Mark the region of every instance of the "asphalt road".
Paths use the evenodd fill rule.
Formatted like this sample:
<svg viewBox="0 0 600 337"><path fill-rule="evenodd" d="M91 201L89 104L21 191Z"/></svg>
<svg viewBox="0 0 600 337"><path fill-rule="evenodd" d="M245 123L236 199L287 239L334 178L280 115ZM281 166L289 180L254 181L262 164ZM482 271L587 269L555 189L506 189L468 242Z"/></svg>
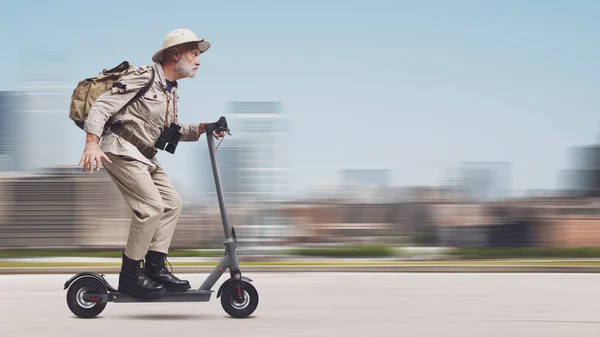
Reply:
<svg viewBox="0 0 600 337"><path fill-rule="evenodd" d="M264 337L273 336L445 336L546 336L600 336L600 274L531 274L335 273L258 273L246 275L252 278L261 296L259 307L251 319L232 319L228 317L214 297L209 303L109 303L103 313L96 319L82 319L74 317L66 305L63 283L70 275L0 275L0 336L100 336L104 337L129 336L213 336L228 335ZM206 274L185 274L195 286L200 284ZM107 279L116 286L118 275L107 275Z"/></svg>

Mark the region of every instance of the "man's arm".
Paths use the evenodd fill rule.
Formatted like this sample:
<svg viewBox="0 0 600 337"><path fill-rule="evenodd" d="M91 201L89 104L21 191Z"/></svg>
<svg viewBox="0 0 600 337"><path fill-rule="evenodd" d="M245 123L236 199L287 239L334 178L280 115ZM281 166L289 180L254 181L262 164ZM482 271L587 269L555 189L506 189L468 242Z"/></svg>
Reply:
<svg viewBox="0 0 600 337"><path fill-rule="evenodd" d="M204 133L204 129L203 125L206 123L201 123L199 124L182 124L181 127L180 132L181 134L180 141L198 141L198 140L202 133Z"/></svg>
<svg viewBox="0 0 600 337"><path fill-rule="evenodd" d="M110 118L118 112L134 97L137 92L151 77L143 70L139 69L123 76L119 81L124 85L115 86L98 97L91 107L84 125L84 130L86 133L86 139L85 148L78 166L83 167L84 174L87 170L92 174L94 162L98 171L100 168L102 159L112 163L100 148L99 143L106 124Z"/></svg>
<svg viewBox="0 0 600 337"><path fill-rule="evenodd" d="M115 84L112 88L98 97L92 105L89 112L84 125L84 131L95 135L101 137L106 123L111 117L121 110L136 94L151 78L151 69L148 67L138 67L123 75Z"/></svg>
<svg viewBox="0 0 600 337"><path fill-rule="evenodd" d="M94 144L99 145L99 140L100 138L96 135L91 133L87 133L86 136L86 146L89 144Z"/></svg>
<svg viewBox="0 0 600 337"><path fill-rule="evenodd" d="M203 122L205 123L193 124L183 124L180 131L182 134L180 141L197 141L201 135L206 132L206 125L209 123ZM218 139L225 136L225 132L221 132L218 134L215 132L213 132L213 136Z"/></svg>
<svg viewBox="0 0 600 337"><path fill-rule="evenodd" d="M112 163L106 155L100 148L99 144L106 122L122 108L135 94L135 92L120 94L110 91L108 91L103 94L92 104L84 125L84 130L86 133L86 138L85 147L79 163L79 167L83 167L83 172L93 173L94 164L99 171L102 159Z"/></svg>
<svg viewBox="0 0 600 337"><path fill-rule="evenodd" d="M101 160L103 159L110 163L113 163L104 152L100 149L99 142L99 137L90 133L86 133L86 141L85 148L79 163L79 167L83 167L83 172L86 173L86 172L93 173L94 165L95 164L98 171L101 165Z"/></svg>
<svg viewBox="0 0 600 337"><path fill-rule="evenodd" d="M95 135L99 138L101 137L104 130L105 125L112 116L113 116L126 105L128 101L134 97L137 91L121 93L115 90L111 91L108 91L98 97L96 101L92 104L84 125L84 130L86 133Z"/></svg>

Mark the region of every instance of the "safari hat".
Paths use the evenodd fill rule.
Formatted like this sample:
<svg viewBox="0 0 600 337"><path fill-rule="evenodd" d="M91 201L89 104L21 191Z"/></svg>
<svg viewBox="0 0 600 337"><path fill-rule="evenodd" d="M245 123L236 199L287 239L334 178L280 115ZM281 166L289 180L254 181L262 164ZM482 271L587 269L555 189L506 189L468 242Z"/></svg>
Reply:
<svg viewBox="0 0 600 337"><path fill-rule="evenodd" d="M210 42L204 39L198 39L196 35L192 31L188 29L177 29L168 33L163 42L162 48L155 53L152 57L153 62L158 62L162 59L162 55L165 50L171 47L191 42L197 42L200 53L203 53L210 48L211 45Z"/></svg>

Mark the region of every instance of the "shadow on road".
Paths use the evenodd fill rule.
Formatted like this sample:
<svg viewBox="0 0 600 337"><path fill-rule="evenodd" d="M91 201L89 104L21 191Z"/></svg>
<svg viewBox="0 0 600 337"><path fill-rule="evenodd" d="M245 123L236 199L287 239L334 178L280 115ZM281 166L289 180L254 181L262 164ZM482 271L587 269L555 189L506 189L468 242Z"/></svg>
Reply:
<svg viewBox="0 0 600 337"><path fill-rule="evenodd" d="M468 322L475 323L530 323L541 323L545 324L550 323L558 323L562 324L566 323L579 324L581 323L586 324L600 324L600 321L587 321L565 320L546 320L524 319L521 320L517 319L515 320L495 320L473 321Z"/></svg>
<svg viewBox="0 0 600 337"><path fill-rule="evenodd" d="M124 315L119 317L122 319L126 319L147 320L198 320L207 317L202 315L182 314L140 314L138 315Z"/></svg>

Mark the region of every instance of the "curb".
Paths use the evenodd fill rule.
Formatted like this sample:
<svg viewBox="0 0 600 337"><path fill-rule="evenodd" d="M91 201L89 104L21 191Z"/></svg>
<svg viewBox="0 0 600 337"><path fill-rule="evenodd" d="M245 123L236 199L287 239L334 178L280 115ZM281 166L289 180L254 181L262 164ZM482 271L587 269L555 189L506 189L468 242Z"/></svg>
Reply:
<svg viewBox="0 0 600 337"><path fill-rule="evenodd" d="M275 272L369 272L414 273L600 273L600 266L507 266L497 265L493 266L479 265L462 266L458 265L425 265L421 266L391 265L360 265L348 266L325 265L321 266L242 266L241 269L245 272L258 272L262 273ZM0 267L0 275L23 274L73 274L88 271L105 274L118 274L121 267L113 266L90 266L86 267ZM215 266L177 266L177 273L210 273Z"/></svg>

